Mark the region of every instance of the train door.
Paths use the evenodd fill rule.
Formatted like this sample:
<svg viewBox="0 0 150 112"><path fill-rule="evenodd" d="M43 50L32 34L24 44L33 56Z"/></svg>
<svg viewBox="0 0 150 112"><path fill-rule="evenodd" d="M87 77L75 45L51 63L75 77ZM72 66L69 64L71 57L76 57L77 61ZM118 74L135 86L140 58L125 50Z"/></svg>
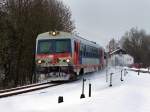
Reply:
<svg viewBox="0 0 150 112"><path fill-rule="evenodd" d="M74 62L75 64L79 64L79 42L75 41L74 44Z"/></svg>

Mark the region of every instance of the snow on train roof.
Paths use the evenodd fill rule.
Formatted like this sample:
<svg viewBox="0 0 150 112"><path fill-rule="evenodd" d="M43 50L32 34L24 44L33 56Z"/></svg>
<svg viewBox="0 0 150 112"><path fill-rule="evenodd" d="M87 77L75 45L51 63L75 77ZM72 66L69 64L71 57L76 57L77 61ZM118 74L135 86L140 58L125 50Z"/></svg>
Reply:
<svg viewBox="0 0 150 112"><path fill-rule="evenodd" d="M54 36L49 32L42 33L37 36L37 40L46 39L61 39L59 38L63 39L68 38L73 39L77 39L83 42L96 47L101 47L103 50L103 47L102 47L98 44L97 43L86 39L82 37L75 34L61 31L59 32L57 32L59 33Z"/></svg>

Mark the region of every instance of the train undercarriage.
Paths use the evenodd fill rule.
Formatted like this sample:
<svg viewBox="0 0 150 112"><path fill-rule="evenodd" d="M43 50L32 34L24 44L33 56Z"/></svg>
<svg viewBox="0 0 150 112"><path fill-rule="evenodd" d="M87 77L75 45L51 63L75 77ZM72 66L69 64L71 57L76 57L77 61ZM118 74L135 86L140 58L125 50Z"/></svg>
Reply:
<svg viewBox="0 0 150 112"><path fill-rule="evenodd" d="M38 81L46 81L44 80L51 81L63 81L76 80L77 78L77 76L73 69L73 66L52 66L48 67L37 67L36 69L36 73Z"/></svg>

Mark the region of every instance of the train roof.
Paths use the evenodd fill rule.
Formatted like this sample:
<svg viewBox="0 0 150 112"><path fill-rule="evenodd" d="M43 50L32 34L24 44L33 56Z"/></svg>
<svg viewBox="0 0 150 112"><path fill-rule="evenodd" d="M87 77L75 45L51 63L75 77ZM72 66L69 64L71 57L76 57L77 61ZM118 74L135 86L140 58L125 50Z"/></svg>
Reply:
<svg viewBox="0 0 150 112"><path fill-rule="evenodd" d="M82 37L75 34L61 31L59 31L59 33L58 31L56 35L52 35L52 32L48 32L42 33L37 36L37 40L46 39L61 39L59 38L63 39L67 39L65 38L70 39L76 39L80 41L82 42L80 43L83 43L91 45L97 47L101 47L103 49L100 45L95 42L88 40Z"/></svg>
<svg viewBox="0 0 150 112"><path fill-rule="evenodd" d="M39 34L37 38L38 40L41 39L54 39L67 38L71 38L72 36L72 34L67 32L61 32L63 31L60 32L54 36L50 33L52 32L47 32Z"/></svg>

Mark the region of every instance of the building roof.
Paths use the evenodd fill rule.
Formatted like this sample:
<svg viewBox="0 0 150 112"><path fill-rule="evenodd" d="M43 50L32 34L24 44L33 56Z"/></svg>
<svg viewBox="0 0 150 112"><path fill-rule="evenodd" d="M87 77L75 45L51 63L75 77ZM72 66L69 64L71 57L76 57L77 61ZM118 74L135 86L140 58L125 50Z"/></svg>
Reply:
<svg viewBox="0 0 150 112"><path fill-rule="evenodd" d="M126 51L120 48L117 49L109 53L110 55L117 54L121 54L119 53L126 54Z"/></svg>

